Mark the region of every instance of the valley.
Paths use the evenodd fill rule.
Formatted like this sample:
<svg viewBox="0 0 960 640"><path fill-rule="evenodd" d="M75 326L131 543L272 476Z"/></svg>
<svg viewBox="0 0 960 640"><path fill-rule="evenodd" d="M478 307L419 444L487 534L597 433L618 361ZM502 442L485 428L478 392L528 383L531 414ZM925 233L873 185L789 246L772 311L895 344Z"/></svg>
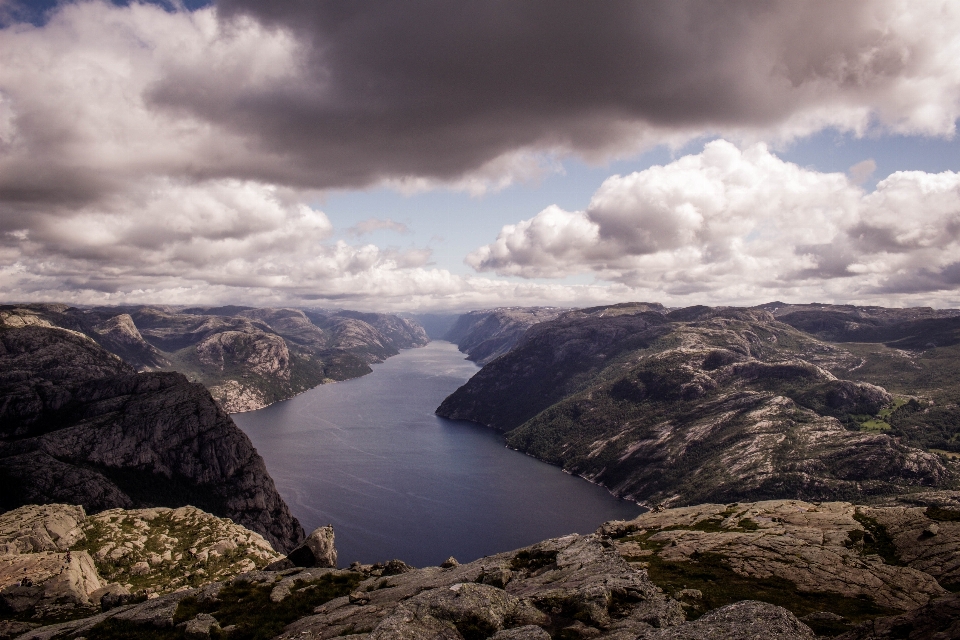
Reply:
<svg viewBox="0 0 960 640"><path fill-rule="evenodd" d="M438 412L451 428L485 429L511 447L651 509L644 514L608 521L595 530L492 549L462 563L439 548L418 569L401 558L368 558L338 569L333 528L350 533L350 507L381 466L394 478L380 481L432 527L449 528L469 514L422 511L438 498L391 475L419 466L387 440L373 448L354 441L353 481L322 487L322 495L342 494L345 510L332 529L311 521L309 537L281 494L291 490L287 472L325 474L333 465L319 454L272 477L261 451L303 429L264 423L257 449L228 413L249 410L239 420L291 411L282 401L309 389L343 392L346 411L381 423L409 402L415 390L400 386L390 396L380 366L397 380L421 385L395 354L429 342L424 328L401 316L303 309L125 307L82 309L50 304L0 306L0 473L4 488L0 519L0 638L330 638L486 640L616 640L766 637L864 640L949 637L960 623L960 529L959 315L951 310L774 304L749 308L668 308L653 303L630 303L582 309L504 308L430 319L481 369L444 399L434 353L441 343L416 351ZM466 451L435 449L455 473L470 473ZM405 536L383 511L367 508L370 527ZM322 383L365 375L377 366L375 375L325 389ZM380 387L387 395L380 413L370 400ZM321 415L333 397L302 410ZM474 365L460 361L455 369L467 379ZM436 445L407 437L413 450ZM491 476L508 481L510 473L490 467ZM449 545L417 534L420 545ZM504 495L521 492L486 480Z"/></svg>

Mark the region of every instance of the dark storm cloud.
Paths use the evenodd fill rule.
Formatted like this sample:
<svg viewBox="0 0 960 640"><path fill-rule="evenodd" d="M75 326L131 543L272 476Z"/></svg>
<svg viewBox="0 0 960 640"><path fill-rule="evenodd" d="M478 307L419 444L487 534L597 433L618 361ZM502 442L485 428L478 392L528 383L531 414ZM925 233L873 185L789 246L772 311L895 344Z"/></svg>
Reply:
<svg viewBox="0 0 960 640"><path fill-rule="evenodd" d="M516 149L554 150L600 156L637 149L650 131L772 127L813 105L878 91L905 71L911 51L898 39L877 31L875 4L854 2L574 2L342 2L225 0L217 4L222 21L244 15L297 34L307 47L298 76L265 92L237 92L233 86L212 86L208 74L172 74L151 89L153 104L186 111L257 141L259 148L295 159L281 176L267 172L261 177L315 187L363 185L385 177L414 176L454 179Z"/></svg>

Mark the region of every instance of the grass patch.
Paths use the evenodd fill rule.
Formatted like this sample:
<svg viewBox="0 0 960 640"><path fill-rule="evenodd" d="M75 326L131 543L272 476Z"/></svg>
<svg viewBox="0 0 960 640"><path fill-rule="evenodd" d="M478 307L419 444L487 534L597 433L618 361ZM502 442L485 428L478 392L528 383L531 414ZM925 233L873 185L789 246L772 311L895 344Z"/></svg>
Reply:
<svg viewBox="0 0 960 640"><path fill-rule="evenodd" d="M522 550L511 561L511 568L514 570L525 570L533 572L541 568L555 564L558 551Z"/></svg>
<svg viewBox="0 0 960 640"><path fill-rule="evenodd" d="M887 421L893 414L897 410L908 403L908 399L904 398L895 398L891 405L880 410L877 415L877 418L883 421Z"/></svg>
<svg viewBox="0 0 960 640"><path fill-rule="evenodd" d="M861 431L874 432L883 432L890 431L892 428L890 424L882 420L876 418L872 418L858 423Z"/></svg>
<svg viewBox="0 0 960 640"><path fill-rule="evenodd" d="M314 608L332 599L348 594L363 580L361 574L327 574L314 581L296 581L289 596L278 604L269 600L273 584L256 584L245 582L232 583L224 587L215 600L201 601L194 597L187 597L180 601L174 617L175 625L189 620L201 612L214 616L221 627L236 625L229 635L230 640L266 640L279 634L287 624L311 614ZM135 637L150 640L182 640L186 638L182 628L158 629L110 619L92 628L85 636L89 640L110 640ZM211 637L226 637L215 633Z"/></svg>
<svg viewBox="0 0 960 640"><path fill-rule="evenodd" d="M799 617L819 611L829 611L842 616L854 623L897 612L880 607L869 598L847 598L835 593L817 593L799 592L794 582L776 577L766 578L752 578L739 575L729 567L724 556L713 553L693 554L690 562L667 562L656 555L644 557L648 562L647 570L651 580L669 594L688 588L701 590L703 598L688 608L688 617L693 620L709 610L746 599L762 601L784 607ZM820 625L813 623L814 632L824 635L834 635L850 630L851 626L830 624Z"/></svg>

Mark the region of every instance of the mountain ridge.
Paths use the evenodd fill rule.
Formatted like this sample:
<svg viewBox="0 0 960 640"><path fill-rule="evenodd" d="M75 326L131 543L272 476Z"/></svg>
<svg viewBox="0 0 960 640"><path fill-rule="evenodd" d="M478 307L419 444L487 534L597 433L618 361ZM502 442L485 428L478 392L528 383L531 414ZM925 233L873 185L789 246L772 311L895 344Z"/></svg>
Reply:
<svg viewBox="0 0 960 640"><path fill-rule="evenodd" d="M869 381L837 378L858 365L860 358L836 343L828 343L784 323L764 308L691 308L675 310L621 305L570 311L530 327L509 352L492 361L438 407L438 416L474 421L505 432L507 445L603 485L616 495L651 505L783 498L864 500L928 486L952 486L958 474L949 461L884 433L891 427L877 417L882 411L899 416L909 404Z"/></svg>

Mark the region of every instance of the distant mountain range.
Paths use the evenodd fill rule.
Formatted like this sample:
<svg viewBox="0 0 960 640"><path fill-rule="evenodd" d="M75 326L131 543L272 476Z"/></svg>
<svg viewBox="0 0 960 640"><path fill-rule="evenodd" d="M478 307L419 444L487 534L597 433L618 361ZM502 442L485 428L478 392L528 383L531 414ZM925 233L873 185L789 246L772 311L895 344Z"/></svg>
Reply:
<svg viewBox="0 0 960 640"><path fill-rule="evenodd" d="M336 311L239 307L198 307L182 309L154 306L106 307L82 309L54 304L0 305L0 327L40 326L60 327L86 336L140 371L177 371L206 386L227 413L258 409L324 383L357 377L370 372L370 364L380 362L406 348L422 346L430 340L419 323L399 316L341 310Z"/></svg>

